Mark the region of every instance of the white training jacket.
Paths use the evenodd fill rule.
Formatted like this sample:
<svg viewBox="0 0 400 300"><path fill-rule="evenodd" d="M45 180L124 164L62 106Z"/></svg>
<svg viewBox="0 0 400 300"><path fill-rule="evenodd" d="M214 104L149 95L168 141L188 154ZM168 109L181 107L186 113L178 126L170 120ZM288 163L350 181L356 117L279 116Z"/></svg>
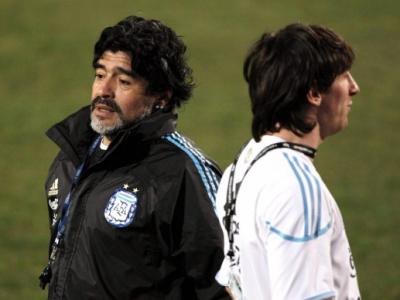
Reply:
<svg viewBox="0 0 400 300"><path fill-rule="evenodd" d="M281 148L269 152L256 162L243 181L237 199L236 214L234 219L239 229L234 239L235 255L233 261L226 257L217 278L220 284L231 287L236 299L256 300L337 299L361 299L354 265L341 214L334 199L319 175L310 158L300 152ZM252 139L242 152L237 163L234 180L235 185L242 180L243 175L253 159L262 149L271 144L285 141L279 138L265 135L258 144ZM217 211L221 224L225 213L224 207L226 200L227 187L231 166L224 173L217 196ZM225 231L225 254L230 246Z"/></svg>

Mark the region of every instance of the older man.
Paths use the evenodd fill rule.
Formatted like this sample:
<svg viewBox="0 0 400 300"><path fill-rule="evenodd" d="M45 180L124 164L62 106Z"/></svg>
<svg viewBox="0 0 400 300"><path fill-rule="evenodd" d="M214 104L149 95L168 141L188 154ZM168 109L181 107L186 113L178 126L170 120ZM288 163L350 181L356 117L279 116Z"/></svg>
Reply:
<svg viewBox="0 0 400 300"><path fill-rule="evenodd" d="M214 277L223 259L222 233L214 211L216 191L220 176L219 168L204 156L190 141L176 131L176 108L189 99L192 89L191 71L185 60L185 45L170 28L159 21L130 16L111 27L105 28L95 46L93 64L95 76L92 88L91 105L83 108L48 130L48 135L61 149L51 166L46 184L51 230L49 263L40 277L42 287L49 283L49 299L221 299L227 297L226 291L215 282Z"/></svg>

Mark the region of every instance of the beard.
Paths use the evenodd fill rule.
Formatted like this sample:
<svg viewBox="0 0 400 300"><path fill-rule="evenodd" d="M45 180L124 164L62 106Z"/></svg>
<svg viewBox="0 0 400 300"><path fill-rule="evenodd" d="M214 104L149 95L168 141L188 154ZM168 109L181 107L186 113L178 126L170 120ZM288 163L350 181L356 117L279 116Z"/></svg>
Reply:
<svg viewBox="0 0 400 300"><path fill-rule="evenodd" d="M129 120L125 119L122 110L115 100L108 98L97 97L92 101L91 108L91 128L100 135L105 136L111 139L120 132L120 131L134 123L135 123L142 119L151 114L152 109L150 106L145 108L144 113L138 117L133 120ZM116 120L111 124L106 124L102 119L97 117L93 112L97 104L102 104L107 106L111 108L114 113L118 114Z"/></svg>

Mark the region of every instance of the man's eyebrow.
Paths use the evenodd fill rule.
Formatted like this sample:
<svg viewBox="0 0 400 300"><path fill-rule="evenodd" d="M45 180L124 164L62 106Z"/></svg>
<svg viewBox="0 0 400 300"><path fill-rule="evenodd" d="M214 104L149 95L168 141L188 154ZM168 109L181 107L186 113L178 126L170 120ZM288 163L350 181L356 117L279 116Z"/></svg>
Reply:
<svg viewBox="0 0 400 300"><path fill-rule="evenodd" d="M95 69L102 68L100 69L105 69L105 66L99 63L100 62L97 62L93 63L93 68Z"/></svg>
<svg viewBox="0 0 400 300"><path fill-rule="evenodd" d="M115 69L117 73L120 73L133 77L135 76L133 72L130 70L125 69L121 67L116 67Z"/></svg>
<svg viewBox="0 0 400 300"><path fill-rule="evenodd" d="M116 73L128 75L129 76L134 77L136 76L135 73L130 70L120 67L116 67L112 70L116 72ZM93 64L94 69L106 69L105 65L102 64L98 62L97 62Z"/></svg>

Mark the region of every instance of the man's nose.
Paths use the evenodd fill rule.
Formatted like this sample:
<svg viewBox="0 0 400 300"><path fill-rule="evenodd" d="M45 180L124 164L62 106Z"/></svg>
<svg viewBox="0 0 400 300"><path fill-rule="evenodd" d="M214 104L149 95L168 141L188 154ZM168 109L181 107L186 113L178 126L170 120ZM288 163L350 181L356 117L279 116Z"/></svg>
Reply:
<svg viewBox="0 0 400 300"><path fill-rule="evenodd" d="M350 73L350 82L351 80L350 85L351 83L350 90L350 94L353 96L359 93L360 91L360 90L359 86L355 80Z"/></svg>
<svg viewBox="0 0 400 300"><path fill-rule="evenodd" d="M103 98L115 98L115 86L114 82L112 78L104 78L101 82L99 86L99 96L101 96Z"/></svg>

